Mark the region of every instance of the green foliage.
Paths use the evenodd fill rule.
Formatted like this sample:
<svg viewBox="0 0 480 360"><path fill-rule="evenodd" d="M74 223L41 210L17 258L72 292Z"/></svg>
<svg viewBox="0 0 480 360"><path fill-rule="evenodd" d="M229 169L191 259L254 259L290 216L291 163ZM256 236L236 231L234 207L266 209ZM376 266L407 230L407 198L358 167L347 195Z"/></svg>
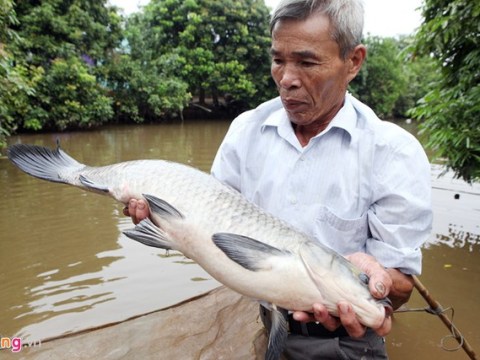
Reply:
<svg viewBox="0 0 480 360"><path fill-rule="evenodd" d="M428 140L428 146L435 150L438 157L444 158L448 167L452 168L457 176L469 181L478 181L480 177L480 74L480 5L479 1L459 0L426 0L423 9L424 22L417 35L416 51L420 54L431 54L441 65L441 76L433 85L433 90L426 95L411 113L417 118L423 120L422 131Z"/></svg>
<svg viewBox="0 0 480 360"><path fill-rule="evenodd" d="M17 129L16 115L23 112L28 105L28 96L33 94L33 88L36 77L29 77L25 67L15 67L13 57L4 44L11 43L18 44L21 40L16 33L11 27L19 23L13 8L13 1L7 0L0 0L0 98L0 150L6 146L6 138Z"/></svg>
<svg viewBox="0 0 480 360"><path fill-rule="evenodd" d="M274 89L270 77L270 62L268 51L270 40L268 29L269 11L262 0L247 0L239 1L229 0L221 2L214 0L153 0L144 8L144 13L136 14L129 19L126 30L130 53L133 60L152 66L157 66L157 73L167 73L158 68L158 58L165 54L174 54L180 65L167 74L188 85L188 91L203 103L207 94L213 98L214 103L218 103L218 97L228 95L246 102L257 103L274 95Z"/></svg>
<svg viewBox="0 0 480 360"><path fill-rule="evenodd" d="M26 118L31 110L31 106L30 99L36 95L36 87L43 75L43 68L30 66L30 67L22 65L12 66L12 60L9 55L0 61L1 74L0 81L0 90L2 94L0 98L0 128L3 134L8 136L16 130L20 124L18 119ZM4 138L0 143L0 148L6 145Z"/></svg>
<svg viewBox="0 0 480 360"><path fill-rule="evenodd" d="M188 85L179 79L169 75L180 63L177 56L170 54L161 57L155 61L154 65L143 63L139 60L134 60L128 55L117 56L113 62L108 76L109 86L112 90L114 101L114 108L117 115L117 120L124 121L132 120L136 122L142 122L146 120L153 120L167 116L171 117L177 114L181 115L183 109L191 98L187 90Z"/></svg>
<svg viewBox="0 0 480 360"><path fill-rule="evenodd" d="M113 7L107 6L107 0L64 0L22 1L0 0L0 92L0 144L4 143L5 136L17 130L60 130L98 126L113 118L117 121L152 121L179 116L194 96L202 102L207 94L217 105L221 96L255 104L276 94L270 78L268 48L270 42L268 28L269 11L262 0L251 0L218 2L213 0L153 0L142 12L132 15L126 23Z"/></svg>
<svg viewBox="0 0 480 360"><path fill-rule="evenodd" d="M114 9L105 6L106 1L73 0L69 1L57 0L21 2L14 3L8 0L2 0L2 10L0 17L0 90L2 94L0 101L0 134L8 134L18 129L38 130L47 129L87 128L101 124L110 119L113 113L110 99L101 84L101 77L114 49L121 39L120 23L121 19Z"/></svg>
<svg viewBox="0 0 480 360"><path fill-rule="evenodd" d="M16 33L11 28L12 25L18 24L16 14L13 8L13 0L0 0L0 56L4 56L4 44L8 41L18 41L18 37Z"/></svg>
<svg viewBox="0 0 480 360"><path fill-rule="evenodd" d="M392 117L394 113L394 107L401 94L405 92L407 84L403 75L403 68L401 60L398 55L400 51L398 43L395 39L391 38L370 37L364 40L368 50L366 61L359 74L352 85L355 92L361 100L368 104L382 117Z"/></svg>
<svg viewBox="0 0 480 360"><path fill-rule="evenodd" d="M24 128L36 130L44 128L63 130L69 128L89 128L103 124L114 114L111 105L111 99L104 95L104 90L98 84L94 75L90 74L88 67L79 59L72 57L68 59L58 58L52 61L49 70L37 85L36 96L31 99L33 105L23 124Z"/></svg>
<svg viewBox="0 0 480 360"><path fill-rule="evenodd" d="M383 118L393 118L406 117L409 109L422 97L429 91L431 79L437 78L437 68L432 60L427 57L417 57L414 62L411 50L411 37L399 38L383 38L374 36L365 38L364 42L368 49L367 58L360 72L351 84L350 90L363 101L373 108L378 115Z"/></svg>
<svg viewBox="0 0 480 360"><path fill-rule="evenodd" d="M413 49L413 37L400 38L400 46L401 50L399 56L402 61L402 76L406 85L406 90L401 94L396 103L394 113L394 117L405 117L409 115L409 111L414 107L418 100L424 97L432 89L432 85L438 78L440 68L437 62L429 56L415 56Z"/></svg>
<svg viewBox="0 0 480 360"><path fill-rule="evenodd" d="M24 40L20 49L22 53L30 55L28 61L36 65L47 67L52 59L86 55L96 64L106 60L113 48L117 46L121 39L120 16L116 13L115 8L106 7L106 0L48 0L46 1L19 1L16 5L16 10L20 23L17 30Z"/></svg>

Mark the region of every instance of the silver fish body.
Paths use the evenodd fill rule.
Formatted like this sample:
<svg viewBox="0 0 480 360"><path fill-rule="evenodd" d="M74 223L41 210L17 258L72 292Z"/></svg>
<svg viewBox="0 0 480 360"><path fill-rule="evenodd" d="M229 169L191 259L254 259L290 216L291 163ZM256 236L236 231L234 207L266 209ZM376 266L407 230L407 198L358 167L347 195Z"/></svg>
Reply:
<svg viewBox="0 0 480 360"><path fill-rule="evenodd" d="M323 303L333 315L337 314L337 303L342 300L350 302L360 322L369 327L376 328L383 323L385 316L384 302L374 299L370 293L361 272L343 257L246 200L241 194L218 181L210 175L188 166L172 162L159 160L143 160L126 162L102 167L89 167L78 162L61 150L18 144L8 148L8 156L15 165L30 175L46 180L63 183L110 196L125 204L132 198L145 197L150 205L151 219L142 221L134 230L125 232L127 236L151 246L177 250L196 262L214 278L228 287L246 296L272 304L276 307L291 310L311 311L313 303ZM278 351L269 357L276 358Z"/></svg>

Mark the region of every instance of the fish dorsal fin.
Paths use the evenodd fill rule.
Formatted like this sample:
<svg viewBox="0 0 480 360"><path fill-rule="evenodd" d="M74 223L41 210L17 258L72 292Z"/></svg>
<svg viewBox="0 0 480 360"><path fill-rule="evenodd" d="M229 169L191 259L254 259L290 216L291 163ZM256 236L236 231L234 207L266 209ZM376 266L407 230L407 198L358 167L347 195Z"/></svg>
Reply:
<svg viewBox="0 0 480 360"><path fill-rule="evenodd" d="M155 213L161 217L174 217L184 219L184 215L173 206L167 202L152 195L143 194L149 205L151 212Z"/></svg>
<svg viewBox="0 0 480 360"><path fill-rule="evenodd" d="M272 303L271 318L272 323L270 331L268 344L267 351L265 357L266 360L276 360L280 359L282 353L285 347L288 335L287 316L287 312L285 309L277 307Z"/></svg>
<svg viewBox="0 0 480 360"><path fill-rule="evenodd" d="M134 229L128 230L123 232L126 236L145 245L164 249L169 250L173 249L173 242L169 240L165 232L154 224L148 217L136 225Z"/></svg>
<svg viewBox="0 0 480 360"><path fill-rule="evenodd" d="M229 233L215 233L212 237L213 242L232 260L247 269L252 271L267 270L271 268L264 260L274 256L282 256L287 254L287 252L282 251L277 248L246 236Z"/></svg>

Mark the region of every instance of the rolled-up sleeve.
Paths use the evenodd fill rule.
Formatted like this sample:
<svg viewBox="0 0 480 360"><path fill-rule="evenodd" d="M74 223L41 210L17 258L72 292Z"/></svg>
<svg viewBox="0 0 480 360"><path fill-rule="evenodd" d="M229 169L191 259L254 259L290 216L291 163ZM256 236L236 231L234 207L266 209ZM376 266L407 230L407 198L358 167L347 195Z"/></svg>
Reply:
<svg viewBox="0 0 480 360"><path fill-rule="evenodd" d="M368 212L368 221L371 235L366 244L366 251L373 256L386 267L395 268L407 274L417 275L421 273L422 258L421 247L429 237L432 225L431 190L431 170L429 162L420 144L413 137L398 145L396 149L380 160L383 166L376 166L377 172L374 178L374 190L375 198Z"/></svg>

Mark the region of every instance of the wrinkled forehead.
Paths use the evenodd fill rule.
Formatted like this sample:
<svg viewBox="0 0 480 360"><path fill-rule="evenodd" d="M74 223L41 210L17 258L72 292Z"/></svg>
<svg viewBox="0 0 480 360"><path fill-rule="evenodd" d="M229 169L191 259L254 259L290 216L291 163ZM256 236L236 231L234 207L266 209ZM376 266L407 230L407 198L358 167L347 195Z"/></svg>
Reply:
<svg viewBox="0 0 480 360"><path fill-rule="evenodd" d="M336 44L331 33L331 24L329 18L321 14L317 14L306 19L298 19L288 18L282 19L275 24L272 33L272 47L271 52L279 51L283 48L301 49L303 51L309 51L313 52L326 45L331 46Z"/></svg>
<svg viewBox="0 0 480 360"><path fill-rule="evenodd" d="M328 16L321 13L315 13L303 19L285 17L278 20L272 28L272 40L278 39L279 36L284 37L289 35L293 37L311 38L313 42L316 39L321 40L325 40L326 38L333 39L332 24Z"/></svg>

